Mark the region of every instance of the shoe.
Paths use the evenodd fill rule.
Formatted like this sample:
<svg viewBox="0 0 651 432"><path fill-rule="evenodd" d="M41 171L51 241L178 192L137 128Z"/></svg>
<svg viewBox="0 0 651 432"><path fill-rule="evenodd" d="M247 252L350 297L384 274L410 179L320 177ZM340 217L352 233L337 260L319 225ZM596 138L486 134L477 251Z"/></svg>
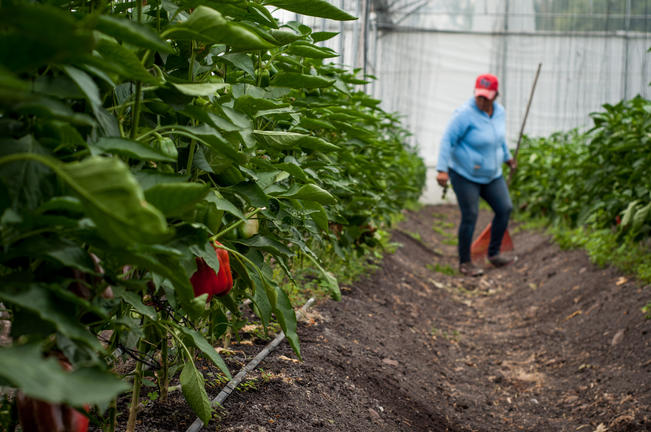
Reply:
<svg viewBox="0 0 651 432"><path fill-rule="evenodd" d="M511 264L518 260L516 256L506 256L499 254L491 257L488 257L489 262L495 267L503 267L507 265Z"/></svg>
<svg viewBox="0 0 651 432"><path fill-rule="evenodd" d="M483 275L484 273L483 269L475 265L474 263L470 262L465 262L460 264L459 268L459 272L464 275L474 277Z"/></svg>

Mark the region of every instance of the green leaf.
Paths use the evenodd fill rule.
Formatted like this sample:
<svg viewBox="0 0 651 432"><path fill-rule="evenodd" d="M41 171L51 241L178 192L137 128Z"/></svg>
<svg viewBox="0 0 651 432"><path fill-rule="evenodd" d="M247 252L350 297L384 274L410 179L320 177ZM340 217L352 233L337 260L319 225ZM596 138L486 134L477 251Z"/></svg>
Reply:
<svg viewBox="0 0 651 432"><path fill-rule="evenodd" d="M94 106L101 106L102 102L100 96L98 87L89 75L82 71L71 66L67 65L62 67L68 75L77 85L84 94L89 102Z"/></svg>
<svg viewBox="0 0 651 432"><path fill-rule="evenodd" d="M183 394L186 400L194 412L204 424L208 424L211 418L212 412L210 401L206 392L203 375L198 371L192 361L187 361L184 366L180 376L180 381Z"/></svg>
<svg viewBox="0 0 651 432"><path fill-rule="evenodd" d="M104 130L104 133L109 136L120 136L120 131L115 117L102 107L102 103L97 85L87 73L71 66L64 66L63 69L85 95L89 103L96 118Z"/></svg>
<svg viewBox="0 0 651 432"><path fill-rule="evenodd" d="M242 220L246 220L246 218L240 209L239 209L231 202L226 199L217 197L210 193L206 198L206 200L213 203L217 209L227 212L233 215Z"/></svg>
<svg viewBox="0 0 651 432"><path fill-rule="evenodd" d="M52 171L42 164L32 160L19 160L5 165L0 165L0 179L6 186L12 201L12 207L17 208L26 207L31 209L39 206L48 196L50 191L44 186L51 182L48 179ZM28 135L18 140L0 140L0 157L20 153L44 155L48 152L36 141L32 135Z"/></svg>
<svg viewBox="0 0 651 432"><path fill-rule="evenodd" d="M0 297L3 301L11 303L33 312L45 321L53 324L59 332L72 339L83 343L97 351L101 351L103 348L96 338L84 327L79 323L74 314L74 305L61 298L45 287L37 284L14 286L13 292L8 291L12 284L10 282L3 286L3 291L0 291Z"/></svg>
<svg viewBox="0 0 651 432"><path fill-rule="evenodd" d="M295 312L286 294L279 286L275 285L268 288L268 290L274 290L271 296L267 295L271 298L273 297L272 303L275 315L290 345L300 360L303 360L300 351L300 345L297 333L296 334L297 322Z"/></svg>
<svg viewBox="0 0 651 432"><path fill-rule="evenodd" d="M145 191L145 196L147 200L167 217L178 216L189 210L205 197L209 190L208 185L197 183L169 183L167 184L158 184L150 188Z"/></svg>
<svg viewBox="0 0 651 432"><path fill-rule="evenodd" d="M312 130L318 130L322 129L329 130L336 130L335 126L331 123L327 121L303 116L300 121L300 126Z"/></svg>
<svg viewBox="0 0 651 432"><path fill-rule="evenodd" d="M259 278L256 272L250 272L249 275L254 282L255 286L255 289L253 301L257 309L257 312L265 328L271 320L272 316L272 308L263 283Z"/></svg>
<svg viewBox="0 0 651 432"><path fill-rule="evenodd" d="M148 26L132 22L126 19L107 15L99 15L97 23L97 29L108 35L115 37L117 39L130 44L166 53L173 53L174 49L158 35Z"/></svg>
<svg viewBox="0 0 651 432"><path fill-rule="evenodd" d="M205 311L205 302L196 302L190 279L191 274L187 274L181 262L183 255L181 251L171 248L165 248L157 246L139 246L122 249L110 250L111 256L120 257L122 262L128 262L142 268L157 274L168 279L173 285L176 296L185 311L193 318L199 317Z"/></svg>
<svg viewBox="0 0 651 432"><path fill-rule="evenodd" d="M267 236L259 235L254 236L249 239L242 239L234 240L238 243L268 252L274 255L290 256L294 255L292 251L282 243Z"/></svg>
<svg viewBox="0 0 651 432"><path fill-rule="evenodd" d="M626 228L633 222L633 217L640 205L639 199L634 201L630 202L623 214L621 222L621 227Z"/></svg>
<svg viewBox="0 0 651 432"><path fill-rule="evenodd" d="M262 5L254 2L249 2L247 7L251 8L250 12L253 20L271 28L275 30L278 26L273 16L269 10Z"/></svg>
<svg viewBox="0 0 651 432"><path fill-rule="evenodd" d="M110 71L118 74L125 78L150 84L158 84L158 80L146 70L134 52L119 44L106 38L102 38L98 43L96 48L101 57L92 56L86 57L86 62L105 71Z"/></svg>
<svg viewBox="0 0 651 432"><path fill-rule="evenodd" d="M308 176L298 163L296 161L292 162L285 162L273 165L276 168L287 172L295 178L300 180L303 182L308 182Z"/></svg>
<svg viewBox="0 0 651 432"><path fill-rule="evenodd" d="M243 53L228 53L223 55L219 58L227 61L237 68L242 70L246 72L250 76L254 78L255 76L255 72L252 58L248 55Z"/></svg>
<svg viewBox="0 0 651 432"><path fill-rule="evenodd" d="M291 132L279 131L263 131L257 130L253 132L258 140L274 148L282 150L289 150L299 148L315 150L327 152L339 150L341 148L318 137Z"/></svg>
<svg viewBox="0 0 651 432"><path fill-rule="evenodd" d="M169 29L166 33L173 34L173 39L186 40L193 40L214 43L222 43L238 49L267 49L274 46L262 38L256 33L240 23L227 21L220 12L202 5L195 9L187 20Z"/></svg>
<svg viewBox="0 0 651 432"><path fill-rule="evenodd" d="M144 198L144 193L126 165L118 159L93 156L83 161L61 165L60 169L65 175L64 179L80 197L86 212L96 224L97 231L111 244L158 243L169 233L164 216L154 207L147 203Z"/></svg>
<svg viewBox="0 0 651 432"><path fill-rule="evenodd" d="M176 174L166 173L150 170L138 170L133 173L141 187L144 191L158 184L167 183L184 183L188 181L188 176Z"/></svg>
<svg viewBox="0 0 651 432"><path fill-rule="evenodd" d="M275 6L289 11L304 15L325 18L342 21L345 20L355 20L357 18L334 6L326 0L265 0L262 4Z"/></svg>
<svg viewBox="0 0 651 432"><path fill-rule="evenodd" d="M50 211L58 211L83 214L83 209L80 202L78 198L70 196L58 196L53 198L46 202L38 208L38 212L42 213Z"/></svg>
<svg viewBox="0 0 651 432"><path fill-rule="evenodd" d="M83 406L87 404L107 404L121 393L129 389L129 385L111 374L95 368L85 368L70 372L65 372L54 357L43 358L39 347L34 345L25 345L6 348L0 348L0 377L13 386L20 389L28 396L54 403L64 403L74 406Z"/></svg>
<svg viewBox="0 0 651 432"><path fill-rule="evenodd" d="M253 182L243 182L236 185L231 186L231 191L232 190L246 200L250 204L255 207L266 207L268 204L268 197L264 191L260 187L257 183Z"/></svg>
<svg viewBox="0 0 651 432"><path fill-rule="evenodd" d="M224 83L207 83L185 84L178 84L172 83L173 86L180 92L186 95L195 96L213 96L220 90L230 87L230 84Z"/></svg>
<svg viewBox="0 0 651 432"><path fill-rule="evenodd" d="M3 4L0 21L3 31L0 37L0 63L15 72L36 70L39 66L54 63L63 64L74 61L82 56L90 53L94 45L94 39L92 31L81 26L79 21L75 20L73 16L60 8L52 6L27 2L12 2L14 5Z"/></svg>
<svg viewBox="0 0 651 432"><path fill-rule="evenodd" d="M633 229L636 230L640 229L644 224L651 213L651 202L637 210L633 218Z"/></svg>
<svg viewBox="0 0 651 432"><path fill-rule="evenodd" d="M85 126L95 126L96 124L88 115L80 113L74 112L70 106L54 99L37 95L31 95L13 106L16 112L27 115L32 115L41 118L51 118L65 121L76 125Z"/></svg>
<svg viewBox="0 0 651 432"><path fill-rule="evenodd" d="M314 184L307 184L299 187L295 185L286 192L276 195L278 198L295 199L312 201L324 204L332 204L336 203L336 199L329 192Z"/></svg>
<svg viewBox="0 0 651 432"><path fill-rule="evenodd" d="M94 263L87 251L75 244L53 242L49 245L45 245L40 250L41 253L45 253L50 257L56 260L65 266L74 268L84 272L91 273L95 272Z"/></svg>
<svg viewBox="0 0 651 432"><path fill-rule="evenodd" d="M107 153L142 160L147 160L169 162L176 162L176 159L158 150L139 142L123 138L111 137L101 137L96 143L88 144L92 155L99 155L103 153Z"/></svg>
<svg viewBox="0 0 651 432"><path fill-rule="evenodd" d="M206 241L200 245L194 245L190 247L190 251L192 252L194 256L201 258L217 273L218 273L220 265L218 257L215 250L212 245L210 241Z"/></svg>
<svg viewBox="0 0 651 432"><path fill-rule="evenodd" d="M305 256L312 261L315 266L321 273L324 277L328 288L330 292L331 298L337 301L341 300L341 292L337 280L332 273L326 271L319 263L315 257L312 253L306 253Z"/></svg>
<svg viewBox="0 0 651 432"><path fill-rule="evenodd" d="M319 228L320 229L325 232L328 232L329 228L328 222L328 217L326 212L324 208L320 203L313 201L305 201L303 204L312 219Z"/></svg>
<svg viewBox="0 0 651 432"><path fill-rule="evenodd" d="M113 287L113 291L115 295L120 298L133 307L135 311L148 318L155 322L158 319L157 314L154 308L150 306L145 305L142 301L141 297L135 293L127 290L122 287Z"/></svg>
<svg viewBox="0 0 651 432"><path fill-rule="evenodd" d="M270 31L270 33L281 45L285 45L301 39L303 35L295 33L296 32L289 30L281 29L275 30L275 29Z"/></svg>
<svg viewBox="0 0 651 432"><path fill-rule="evenodd" d="M324 77L298 73L296 72L277 72L270 81L270 86L293 88L305 88L309 89L314 88L323 88L331 86L336 81Z"/></svg>
<svg viewBox="0 0 651 432"><path fill-rule="evenodd" d="M339 55L331 49L316 46L305 42L297 41L288 47L287 52L290 54L302 57L311 58L315 58L320 59L338 57Z"/></svg>
<svg viewBox="0 0 651 432"><path fill-rule="evenodd" d="M211 360L230 380L232 377L229 370L225 362L217 352L215 348L211 346L209 342L198 332L192 329L180 326L179 329L190 338L194 346L203 352L209 360Z"/></svg>
<svg viewBox="0 0 651 432"><path fill-rule="evenodd" d="M253 117L258 112L264 110L269 110L283 108L287 108L291 105L287 103L282 103L271 100L267 98L259 98L248 95L243 95L235 100L234 108L239 111L243 112Z"/></svg>
<svg viewBox="0 0 651 432"><path fill-rule="evenodd" d="M340 34L338 33L340 32L332 32L322 31L320 32L315 32L311 33L311 37L314 42L319 42L328 40Z"/></svg>

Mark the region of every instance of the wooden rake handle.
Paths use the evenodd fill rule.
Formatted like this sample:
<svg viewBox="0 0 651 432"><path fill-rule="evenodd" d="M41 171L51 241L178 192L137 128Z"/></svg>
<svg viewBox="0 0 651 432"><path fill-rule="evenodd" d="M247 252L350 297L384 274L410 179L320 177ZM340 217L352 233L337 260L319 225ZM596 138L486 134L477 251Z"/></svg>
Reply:
<svg viewBox="0 0 651 432"><path fill-rule="evenodd" d="M518 140L516 146L513 156L513 160L517 160L517 156L520 146L524 131L525 126L528 116L533 97L542 66L542 63L539 63L531 90L525 113L519 134ZM517 164L515 169L511 168L508 179L507 185L510 185L513 176L517 168Z"/></svg>

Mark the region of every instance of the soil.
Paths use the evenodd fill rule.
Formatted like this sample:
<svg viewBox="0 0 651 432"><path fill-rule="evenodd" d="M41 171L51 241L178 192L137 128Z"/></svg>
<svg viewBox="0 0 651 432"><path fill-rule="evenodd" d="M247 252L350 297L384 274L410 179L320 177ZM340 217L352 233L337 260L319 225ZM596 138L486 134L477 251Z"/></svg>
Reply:
<svg viewBox="0 0 651 432"><path fill-rule="evenodd" d="M273 351L225 402L205 430L234 431L483 431L581 431L586 432L651 431L651 323L640 310L651 298L651 287L610 268L595 267L582 250L560 250L545 233L509 227L519 261L505 268L486 268L486 275L476 278L456 274L456 248L453 244L459 215L455 205L438 205L407 213L393 232L393 241L401 245L394 253L386 254L377 269L352 285L343 287L342 301L324 301L313 307L298 327L303 361L299 362L285 341ZM195 419L179 392L174 392L167 403L149 403L139 415L138 432L184 431ZM267 342L257 339L235 344L226 359L234 374L260 351ZM224 383L213 383L217 370L204 363L209 396L214 399ZM477 231L489 222L490 214L483 212Z"/></svg>

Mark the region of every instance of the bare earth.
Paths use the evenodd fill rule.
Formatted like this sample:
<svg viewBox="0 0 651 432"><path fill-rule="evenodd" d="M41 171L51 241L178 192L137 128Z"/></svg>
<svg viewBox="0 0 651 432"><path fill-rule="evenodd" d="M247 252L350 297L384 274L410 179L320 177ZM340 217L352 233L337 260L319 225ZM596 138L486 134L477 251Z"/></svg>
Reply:
<svg viewBox="0 0 651 432"><path fill-rule="evenodd" d="M298 362L286 342L268 356L239 390L231 395L206 430L215 431L481 431L561 431L606 432L651 430L651 320L646 320L640 310L651 297L651 288L613 270L594 267L582 251L562 251L541 233L510 228L519 260L509 268L489 269L481 279L441 273L448 266L456 270L456 246L448 245L456 230L458 212L455 206L445 205L405 213L406 219L393 231L393 240L402 246L393 254L386 255L376 271L344 290L342 302L327 301L312 308L308 318L298 326L304 362ZM166 404L151 404L140 414L138 431L183 431L196 419L177 391ZM259 352L266 343L260 339L235 345L228 361L234 373ZM214 398L223 384L210 386L209 397ZM489 222L489 213L483 213L477 231ZM202 369L208 380L215 369L207 365ZM119 417L123 429L127 418Z"/></svg>

